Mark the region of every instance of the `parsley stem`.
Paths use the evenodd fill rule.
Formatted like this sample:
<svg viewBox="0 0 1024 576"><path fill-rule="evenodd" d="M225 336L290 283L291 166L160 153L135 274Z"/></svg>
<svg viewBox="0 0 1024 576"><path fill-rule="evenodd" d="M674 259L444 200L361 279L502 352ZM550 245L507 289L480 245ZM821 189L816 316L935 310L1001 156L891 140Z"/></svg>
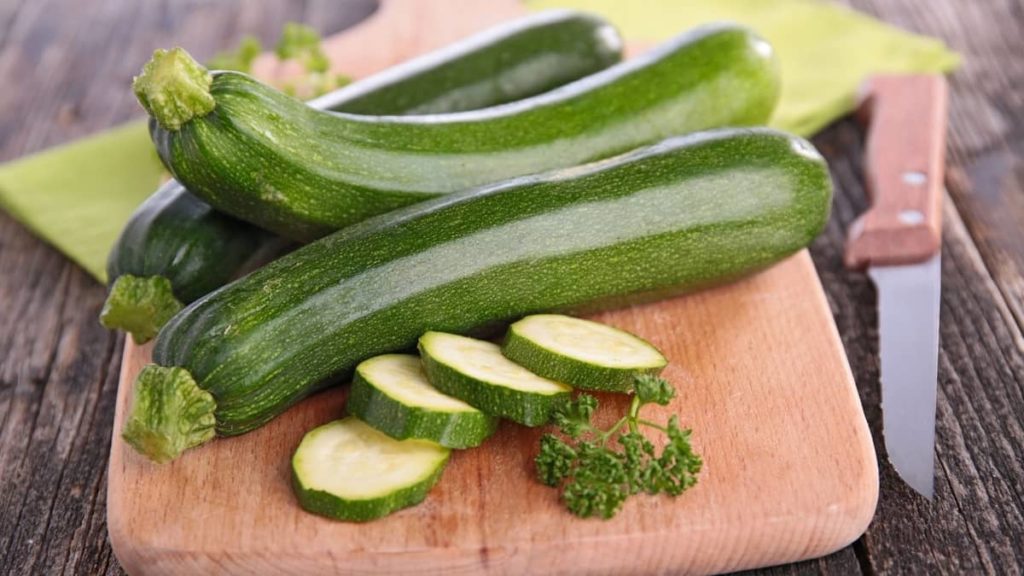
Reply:
<svg viewBox="0 0 1024 576"><path fill-rule="evenodd" d="M637 420L638 423L667 433L667 428L659 424L648 420L642 419Z"/></svg>
<svg viewBox="0 0 1024 576"><path fill-rule="evenodd" d="M628 421L628 416L624 416L618 422L605 432L598 434L602 446L604 446L610 438L612 436ZM595 428L590 428L593 430L598 430Z"/></svg>
<svg viewBox="0 0 1024 576"><path fill-rule="evenodd" d="M632 400L627 418L628 418L629 426L630 431L634 433L638 432L638 427L637 423L639 410L642 405L638 396L634 395Z"/></svg>

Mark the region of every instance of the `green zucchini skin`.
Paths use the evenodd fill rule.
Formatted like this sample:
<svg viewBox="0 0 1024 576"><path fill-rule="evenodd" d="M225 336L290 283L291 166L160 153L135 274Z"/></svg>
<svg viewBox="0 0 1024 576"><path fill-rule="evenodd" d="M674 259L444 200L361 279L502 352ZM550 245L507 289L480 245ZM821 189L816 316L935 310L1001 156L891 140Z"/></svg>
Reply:
<svg viewBox="0 0 1024 576"><path fill-rule="evenodd" d="M269 246L276 237L270 233L215 210L211 206L190 193L178 182L172 180L165 183L137 209L130 219L108 257L107 274L111 283L125 273L141 277L162 276L170 280L175 297L185 303L191 302L232 280L238 272L260 252L259 248Z"/></svg>
<svg viewBox="0 0 1024 576"><path fill-rule="evenodd" d="M414 439L431 441L448 448L463 449L477 446L493 434L497 427L498 419L479 411L455 411L445 412L426 409L420 406L408 405L377 388L357 366L346 403L346 411L391 437L399 440Z"/></svg>
<svg viewBox="0 0 1024 576"><path fill-rule="evenodd" d="M441 466L429 477L420 484L398 491L386 498L357 501L346 501L324 491L305 487L293 467L292 474L293 488L300 505L304 510L332 519L351 522L366 522L384 517L399 510L413 506L422 502L437 483L445 470L445 466Z"/></svg>
<svg viewBox="0 0 1024 576"><path fill-rule="evenodd" d="M155 120L150 123L152 138L165 165L187 187L219 209L295 240L310 240L381 213L441 195L521 175L570 166L613 155L675 135L713 127L765 124L779 96L778 66L771 45L747 29L731 25L711 25L683 34L653 51L544 94L483 110L428 116L363 116L317 111L243 74L215 72L209 91L215 107L171 131ZM150 100L149 87L136 83L136 92Z"/></svg>
<svg viewBox="0 0 1024 576"><path fill-rule="evenodd" d="M343 230L299 249L199 300L172 318L157 338L153 357L159 365L184 367L216 400L217 431L222 435L240 434L258 427L315 390L348 377L357 363L371 356L413 348L421 334L431 330L462 333L539 312L592 310L649 300L728 281L770 265L808 245L824 226L830 210L831 181L825 162L806 140L768 129L726 129L678 137L601 162L464 191L402 209Z"/></svg>
<svg viewBox="0 0 1024 576"><path fill-rule="evenodd" d="M309 102L313 108L368 115L395 114L434 114L474 110L517 100L542 93L604 69L622 60L623 41L614 26L598 16L571 10L556 9L543 11L489 29L444 48L409 61Z"/></svg>
<svg viewBox="0 0 1024 576"><path fill-rule="evenodd" d="M600 17L569 10L549 10L503 24L310 101L308 105L313 108L374 115L393 115L453 112L488 107L528 97L603 69L621 60L622 41L614 27ZM152 281L153 276L167 278L176 301L186 305L237 277L250 268L276 257L289 247L289 243L260 228L216 210L174 180L165 183L135 211L108 257L107 276L111 285L124 274ZM174 311L149 300L127 309L121 302L133 300L113 293L108 301L113 309L101 319L106 327L130 331L137 342L146 342L160 327L162 317Z"/></svg>

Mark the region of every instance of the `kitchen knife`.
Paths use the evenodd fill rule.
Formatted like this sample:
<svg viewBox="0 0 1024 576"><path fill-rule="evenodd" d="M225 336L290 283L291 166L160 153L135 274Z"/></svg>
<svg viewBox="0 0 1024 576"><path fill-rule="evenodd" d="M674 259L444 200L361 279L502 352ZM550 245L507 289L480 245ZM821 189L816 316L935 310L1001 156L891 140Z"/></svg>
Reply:
<svg viewBox="0 0 1024 576"><path fill-rule="evenodd" d="M934 450L940 296L941 222L947 106L947 87L941 75L897 75L872 77L866 85L859 113L868 126L865 160L865 183L871 202L870 209L850 226L844 261L849 268L866 268L877 289L883 428L884 442L892 465L908 485L929 499L933 496L934 474Z"/></svg>

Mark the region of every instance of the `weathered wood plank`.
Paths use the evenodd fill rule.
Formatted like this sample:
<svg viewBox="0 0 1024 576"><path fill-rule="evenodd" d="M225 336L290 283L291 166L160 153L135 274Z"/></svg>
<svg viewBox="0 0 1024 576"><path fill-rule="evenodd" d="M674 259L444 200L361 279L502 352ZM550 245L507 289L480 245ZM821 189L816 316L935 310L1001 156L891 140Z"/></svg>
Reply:
<svg viewBox="0 0 1024 576"><path fill-rule="evenodd" d="M943 573L1020 571L1021 554L1018 543L1024 540L1020 479L1024 477L1024 434L1012 414L1024 412L1024 349L1019 331L952 205L947 202L944 254L937 454L938 458L936 499L928 504L900 481L886 461L881 465L882 491L877 516L861 542L870 571ZM877 333L874 290L865 276L842 268L842 239L852 219L866 208L860 173L861 130L850 120L829 129L815 140L830 158L838 188L833 217L824 235L815 242L812 253L830 298L880 455L885 455L881 433L878 382Z"/></svg>
<svg viewBox="0 0 1024 576"><path fill-rule="evenodd" d="M1024 434L1017 415L1023 412L1024 341L1019 328L1024 325L1024 155L1024 68L1019 56L1024 47L1020 31L1024 15L1021 4L1012 0L970 3L897 1L859 0L850 3L909 30L940 36L964 56L963 66L952 78L948 187L951 202L960 212L948 210L944 252L938 443L939 491L936 503L923 503L900 483L888 465L882 467L882 495L876 520L860 545L872 571L1020 573L1022 532ZM872 370L857 375L869 420L880 438L876 354L864 344L872 341L877 325L855 312L862 307L845 308L852 325L839 325L854 367L868 365ZM838 283L825 287L837 301L857 300ZM815 250L819 270L828 265ZM863 202L862 194L842 195ZM848 216L839 213L840 222L849 223ZM859 165L849 152L842 156ZM862 354L866 364L854 359Z"/></svg>
<svg viewBox="0 0 1024 576"><path fill-rule="evenodd" d="M123 574L109 548L106 526L106 468L122 340L99 326L96 320L105 289L6 215L0 215L0 374L0 573ZM132 77L154 48L180 43L204 58L235 44L243 34L255 34L269 45L275 41L283 21L312 18L316 27L330 33L356 21L374 7L366 0L343 4L296 0L265 3L251 1L144 3L116 0L83 3L64 0L0 3L0 78L19 87L0 91L0 159L9 159L78 137L139 115L138 107L127 88Z"/></svg>

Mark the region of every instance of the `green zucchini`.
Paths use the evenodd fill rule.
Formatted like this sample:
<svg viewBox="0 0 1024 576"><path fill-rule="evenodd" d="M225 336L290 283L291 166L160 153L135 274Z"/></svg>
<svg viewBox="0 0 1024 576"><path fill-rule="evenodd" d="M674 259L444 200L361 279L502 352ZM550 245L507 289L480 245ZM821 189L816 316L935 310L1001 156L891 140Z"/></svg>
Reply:
<svg viewBox="0 0 1024 576"><path fill-rule="evenodd" d="M419 440L395 440L352 416L319 427L305 434L292 459L293 486L300 505L308 511L334 519L357 522L369 521L421 502L440 478L449 458L450 450L433 443Z"/></svg>
<svg viewBox="0 0 1024 576"><path fill-rule="evenodd" d="M377 429L396 439L416 439L432 441L446 447L462 449L479 445L496 430L497 419L456 398L446 395L431 385L423 371L419 357L401 354L386 354L366 360L357 366L346 404L347 411Z"/></svg>
<svg viewBox="0 0 1024 576"><path fill-rule="evenodd" d="M806 140L768 129L727 129L679 137L598 163L509 181L442 197L361 223L299 249L188 306L168 322L156 340L153 357L159 365L184 367L215 400L218 434L240 434L260 426L318 388L346 379L359 362L375 355L408 349L428 330L463 333L542 311L589 311L667 296L731 280L772 264L806 246L823 228L830 210L831 182L825 162Z"/></svg>
<svg viewBox="0 0 1024 576"><path fill-rule="evenodd" d="M510 325L501 352L512 361L543 377L565 383L575 388L619 392L631 392L636 374L658 375L669 362L656 347L633 334L599 323L563 315L539 314L526 317Z"/></svg>
<svg viewBox="0 0 1024 576"><path fill-rule="evenodd" d="M182 307L232 280L243 271L274 256L288 244L271 233L217 211L172 179L163 185L137 209L128 222L108 257L107 274L112 284L100 316L101 323L108 328L126 330L138 344L150 340L168 319Z"/></svg>
<svg viewBox="0 0 1024 576"><path fill-rule="evenodd" d="M309 105L318 109L368 115L397 114L435 114L474 110L517 100L542 93L604 69L621 60L623 43L615 27L598 16L575 11L558 9L539 12L489 29L426 55L411 60L341 89L310 101Z"/></svg>
<svg viewBox="0 0 1024 576"><path fill-rule="evenodd" d="M547 10L503 24L310 101L312 108L373 115L388 114L396 115L452 112L482 108L525 98L604 69L620 60L622 42L613 26L598 17L569 10ZM112 288L101 315L101 323L108 328L128 331L139 344L152 338L167 319L182 307L282 252L289 244L258 227L217 211L173 180L163 185L135 211L110 254L106 271Z"/></svg>
<svg viewBox="0 0 1024 576"><path fill-rule="evenodd" d="M438 389L464 401L490 414L506 418L527 426L539 426L547 423L554 408L569 400L572 389L567 385L541 377L504 357L499 347L491 342L440 332L428 332L419 339L418 345L424 368L430 382Z"/></svg>
<svg viewBox="0 0 1024 576"><path fill-rule="evenodd" d="M140 102L152 116L151 134L159 154L169 171L192 191L220 209L294 240L311 240L348 225L432 197L520 175L569 166L609 156L674 135L712 127L765 124L779 96L778 66L771 45L750 31L730 24L698 27L652 51L545 94L482 110L430 116L363 116L317 111L243 74L228 72L209 73L180 49L155 54L133 85Z"/></svg>

